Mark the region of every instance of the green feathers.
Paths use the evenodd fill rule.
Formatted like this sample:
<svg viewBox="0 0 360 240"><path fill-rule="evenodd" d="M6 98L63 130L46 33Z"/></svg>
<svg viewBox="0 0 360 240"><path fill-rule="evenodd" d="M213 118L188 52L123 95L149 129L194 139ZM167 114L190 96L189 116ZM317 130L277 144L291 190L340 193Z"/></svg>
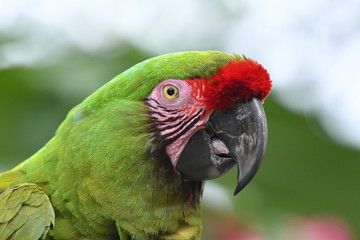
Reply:
<svg viewBox="0 0 360 240"><path fill-rule="evenodd" d="M141 101L148 96L154 87L163 80L168 79L188 79L200 77L207 77L213 74L222 66L234 59L234 57L230 55L215 51L210 51L206 52L185 52L170 54L152 58L135 65L131 68L114 78L84 101L84 104L88 105L87 109L96 110L97 107L116 99L124 99L136 101Z"/></svg>
<svg viewBox="0 0 360 240"><path fill-rule="evenodd" d="M149 115L143 101L157 84L165 79L185 79L210 76L223 65L230 62L234 57L220 52L210 51L208 52L188 52L171 54L150 59L136 65L116 77L71 110L56 132L55 136L36 154L12 170L0 175L0 189L5 191L0 194L0 239L6 239L16 227L10 227L21 223L24 228L20 227L12 239L20 239L27 230L35 237L44 236L54 222L54 215L50 202L55 210L55 227L48 232L51 239L111 239L120 234L122 240L129 239L139 240L150 239L199 239L201 230L201 208L199 199L203 183L186 182L176 173L166 158L164 150L154 154L149 150L154 148L152 141L152 128ZM30 209L22 205L36 206ZM41 226L34 230L35 223ZM22 183L33 183L24 185L14 186ZM49 197L49 201L43 190Z"/></svg>
<svg viewBox="0 0 360 240"><path fill-rule="evenodd" d="M32 240L45 239L46 235L49 230L51 225L54 225L55 217L54 211L48 198L44 193L41 188L34 184L22 184L10 188L0 194L0 240L11 239L23 239Z"/></svg>

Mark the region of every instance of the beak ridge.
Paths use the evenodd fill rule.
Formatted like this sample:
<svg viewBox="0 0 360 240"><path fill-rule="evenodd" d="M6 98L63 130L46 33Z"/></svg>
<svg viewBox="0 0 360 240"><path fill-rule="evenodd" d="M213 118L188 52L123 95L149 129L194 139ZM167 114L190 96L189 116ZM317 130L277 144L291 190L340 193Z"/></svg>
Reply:
<svg viewBox="0 0 360 240"><path fill-rule="evenodd" d="M231 158L235 161L238 169L237 180L237 185L234 194L235 195L241 191L250 181L256 173L261 163L266 149L267 139L267 125L265 113L261 103L257 98L253 98L248 101L238 103L233 107L220 112L215 112L212 116L209 122L212 129L219 139L221 139L229 149Z"/></svg>

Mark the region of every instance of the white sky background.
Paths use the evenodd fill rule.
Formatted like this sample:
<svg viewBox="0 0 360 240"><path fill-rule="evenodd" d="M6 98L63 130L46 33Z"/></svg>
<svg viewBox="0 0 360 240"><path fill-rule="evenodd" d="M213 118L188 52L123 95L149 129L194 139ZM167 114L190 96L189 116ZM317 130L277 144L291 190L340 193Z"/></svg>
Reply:
<svg viewBox="0 0 360 240"><path fill-rule="evenodd" d="M240 53L257 60L267 68L274 83L274 95L285 105L304 114L317 116L330 135L337 141L360 149L360 1L356 0L229 0L184 0L180 1L154 0L149 1L143 0L132 1L106 0L99 1L71 0L54 1L50 0L24 0L20 1L0 0L0 36L15 40L0 44L0 69L18 65L29 66L53 63L65 58L73 46L90 53L102 52L111 50L118 51L123 41L128 41L154 55L179 51L215 49L231 53Z"/></svg>

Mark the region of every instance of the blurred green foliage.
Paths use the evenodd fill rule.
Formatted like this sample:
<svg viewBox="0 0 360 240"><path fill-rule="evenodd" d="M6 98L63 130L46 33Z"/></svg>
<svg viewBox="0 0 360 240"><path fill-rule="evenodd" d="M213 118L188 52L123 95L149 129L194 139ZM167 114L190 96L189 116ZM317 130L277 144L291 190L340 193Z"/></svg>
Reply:
<svg viewBox="0 0 360 240"><path fill-rule="evenodd" d="M360 152L334 143L324 132L315 120L309 116L300 116L289 111L277 103L273 98L269 98L265 104L268 119L269 131L268 146L266 156L259 172L251 184L238 195L234 199L239 217L246 219L255 218L267 222L269 227L277 219L292 214L314 215L319 214L330 214L342 217L349 221L354 229L360 229L360 220L358 216L360 208L360 189L357 185L360 179L359 171L360 167ZM149 57L149 55L129 46L116 53L103 53L96 55L89 55L75 51L72 56L54 65L45 65L32 68L14 68L0 71L0 170L5 170L11 168L31 155L49 140L69 110L106 82L129 67ZM231 174L217 180L231 190L235 188L236 171L232 170Z"/></svg>
<svg viewBox="0 0 360 240"><path fill-rule="evenodd" d="M120 50L118 54L108 53L103 53L97 56L88 55L75 50L70 57L54 65L44 65L31 68L15 68L0 70L0 162L0 169L6 169L20 162L28 157L45 144L54 134L57 127L65 117L68 111L105 83L123 71L135 64L149 57L140 51L130 46Z"/></svg>

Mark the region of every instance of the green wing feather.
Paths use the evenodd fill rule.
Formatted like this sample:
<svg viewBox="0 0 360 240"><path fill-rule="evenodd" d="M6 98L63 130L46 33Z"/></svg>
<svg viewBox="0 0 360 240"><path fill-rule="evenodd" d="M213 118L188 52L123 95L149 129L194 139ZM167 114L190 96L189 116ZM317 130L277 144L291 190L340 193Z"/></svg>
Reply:
<svg viewBox="0 0 360 240"><path fill-rule="evenodd" d="M53 208L47 196L40 187L34 184L21 184L9 188L0 194L0 240L24 240L22 239L32 240L45 239L47 233L51 226L54 225L55 216Z"/></svg>

